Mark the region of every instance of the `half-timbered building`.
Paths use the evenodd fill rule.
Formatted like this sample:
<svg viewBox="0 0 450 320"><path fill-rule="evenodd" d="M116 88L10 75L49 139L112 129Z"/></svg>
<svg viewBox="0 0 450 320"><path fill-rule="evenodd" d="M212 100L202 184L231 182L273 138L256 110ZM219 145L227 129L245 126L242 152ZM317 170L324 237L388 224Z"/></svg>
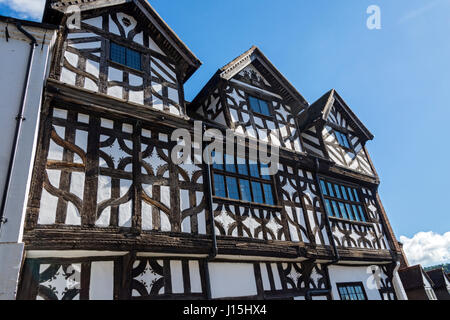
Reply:
<svg viewBox="0 0 450 320"><path fill-rule="evenodd" d="M403 299L405 295L397 272L401 251L378 195L379 179L365 145L374 137L336 91L332 89L311 106L256 46L217 71L192 102L185 102L183 85L201 64L198 59L145 0L59 0L47 0L43 21L59 27L42 106L38 143L24 226L25 258L18 295L20 299L266 299L334 299L338 300ZM193 142L191 160L179 165L171 157L175 144L171 138L173 131L182 127L194 135L196 121L203 121L202 130L231 131L233 137L245 151L243 157L229 151L214 155L217 162L198 164L195 158L207 146ZM278 174L267 175L267 165L250 156L255 140L279 149ZM81 18L78 28L71 27L71 20L77 12L66 9L77 4Z"/></svg>

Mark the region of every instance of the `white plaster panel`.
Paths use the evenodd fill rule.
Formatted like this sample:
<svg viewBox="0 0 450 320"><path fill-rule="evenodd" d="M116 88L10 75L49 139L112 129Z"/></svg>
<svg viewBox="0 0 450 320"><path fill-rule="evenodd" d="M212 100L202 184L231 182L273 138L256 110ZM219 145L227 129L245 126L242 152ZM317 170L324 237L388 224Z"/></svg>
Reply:
<svg viewBox="0 0 450 320"><path fill-rule="evenodd" d="M184 293L183 273L182 269L182 265L181 261L176 260L175 260L170 261L170 262L172 289L172 293L177 294Z"/></svg>
<svg viewBox="0 0 450 320"><path fill-rule="evenodd" d="M253 264L233 263L209 263L208 265L211 283L212 298L240 297L241 296L252 296L257 294L257 290Z"/></svg>
<svg viewBox="0 0 450 320"><path fill-rule="evenodd" d="M91 273L89 295L90 300L114 300L114 262L110 261L105 262L92 262L91 267Z"/></svg>
<svg viewBox="0 0 450 320"><path fill-rule="evenodd" d="M190 276L191 292L194 293L202 293L202 289L200 273L199 262L197 261L189 261L189 272Z"/></svg>

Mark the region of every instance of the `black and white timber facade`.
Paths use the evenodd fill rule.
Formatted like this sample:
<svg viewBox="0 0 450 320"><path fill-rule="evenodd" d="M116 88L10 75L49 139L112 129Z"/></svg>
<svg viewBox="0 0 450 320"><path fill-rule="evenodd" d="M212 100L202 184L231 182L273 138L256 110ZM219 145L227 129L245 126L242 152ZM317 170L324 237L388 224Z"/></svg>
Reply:
<svg viewBox="0 0 450 320"><path fill-rule="evenodd" d="M378 195L379 179L365 145L374 137L336 91L332 90L312 104L308 103L258 48L253 47L217 72L191 103L185 101L183 85L202 64L146 1L142 0L47 0L43 22L59 26L44 92L37 147L24 226L25 259L21 274L17 298L54 300L69 299L230 299L363 300L388 300L403 299L401 282L397 273L401 251ZM233 159L236 165L175 164L170 157L174 144L170 136L175 129L183 128L194 134L194 121L202 121L207 129L232 130L236 137L243 137L248 149L250 140L262 141L280 149L279 172L272 176L263 175L263 164L247 159ZM81 10L81 29L68 28L65 9L70 5L78 5Z"/></svg>

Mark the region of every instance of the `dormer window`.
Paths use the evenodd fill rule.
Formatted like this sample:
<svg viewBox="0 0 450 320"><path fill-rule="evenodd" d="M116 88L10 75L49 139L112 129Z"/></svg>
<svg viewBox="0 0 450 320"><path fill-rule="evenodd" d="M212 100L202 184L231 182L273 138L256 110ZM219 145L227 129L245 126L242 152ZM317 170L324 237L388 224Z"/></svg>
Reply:
<svg viewBox="0 0 450 320"><path fill-rule="evenodd" d="M268 103L266 101L250 96L249 97L250 109L254 112L267 116L271 116Z"/></svg>
<svg viewBox="0 0 450 320"><path fill-rule="evenodd" d="M111 41L110 50L110 57L111 61L115 62L133 69L141 71L141 54L137 51L133 50L117 44Z"/></svg>
<svg viewBox="0 0 450 320"><path fill-rule="evenodd" d="M334 130L334 135L335 133L336 138L341 146L347 149L351 149L351 148L347 134L344 133L340 131L336 130Z"/></svg>

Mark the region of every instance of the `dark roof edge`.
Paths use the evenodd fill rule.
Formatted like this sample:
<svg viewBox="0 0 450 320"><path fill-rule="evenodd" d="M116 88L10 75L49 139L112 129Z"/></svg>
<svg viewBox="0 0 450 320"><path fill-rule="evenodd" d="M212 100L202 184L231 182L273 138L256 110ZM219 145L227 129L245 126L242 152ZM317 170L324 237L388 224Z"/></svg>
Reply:
<svg viewBox="0 0 450 320"><path fill-rule="evenodd" d="M366 136L369 140L373 140L374 136L367 128L363 123L356 115L346 103L345 101L339 94L335 89L334 93L343 105L346 111L349 115L352 120Z"/></svg>
<svg viewBox="0 0 450 320"><path fill-rule="evenodd" d="M264 54L257 46L253 45L252 47L223 67L219 69L219 73L225 73L234 69L238 67L240 63L239 62L243 60L247 57L250 57L253 53L257 53L260 57L276 76L276 78L281 84L287 88L290 95L291 95L302 104L305 108L309 106L309 104L307 101L290 82Z"/></svg>
<svg viewBox="0 0 450 320"><path fill-rule="evenodd" d="M19 19L11 17L5 16L0 15L0 21L8 23L20 23L24 26L36 27L46 29L52 30L56 30L59 29L59 26L51 24L38 22L26 20Z"/></svg>

